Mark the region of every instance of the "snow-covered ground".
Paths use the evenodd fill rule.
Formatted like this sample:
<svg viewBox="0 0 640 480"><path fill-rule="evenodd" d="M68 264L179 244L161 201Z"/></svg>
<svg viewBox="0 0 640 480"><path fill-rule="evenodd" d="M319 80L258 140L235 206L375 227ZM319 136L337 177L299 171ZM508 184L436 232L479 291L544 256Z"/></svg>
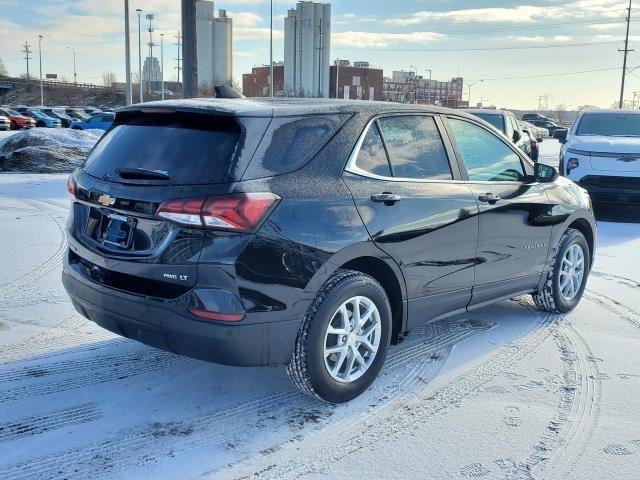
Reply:
<svg viewBox="0 0 640 480"><path fill-rule="evenodd" d="M563 318L537 313L525 297L421 328L391 349L385 370L369 391L347 405L332 406L307 398L291 387L283 368L232 368L195 361L156 350L101 330L75 313L60 284L60 263L65 244L63 229L68 207L64 175L0 175L0 479L91 479L346 478L393 479L453 478L566 479L640 478L640 223L599 222L598 256L585 298L576 310ZM550 140L543 142L543 157L550 162L557 158L558 144Z"/></svg>

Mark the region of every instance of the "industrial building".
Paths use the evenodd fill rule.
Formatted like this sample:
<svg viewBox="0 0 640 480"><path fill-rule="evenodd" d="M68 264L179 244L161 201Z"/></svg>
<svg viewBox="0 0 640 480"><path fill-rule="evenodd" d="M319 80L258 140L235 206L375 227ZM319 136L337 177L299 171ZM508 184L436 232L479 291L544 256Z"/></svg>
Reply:
<svg viewBox="0 0 640 480"><path fill-rule="evenodd" d="M144 83L150 82L154 85L154 82L160 82L162 77L162 73L159 61L156 57L146 57L144 61L142 75Z"/></svg>
<svg viewBox="0 0 640 480"><path fill-rule="evenodd" d="M248 97L265 97L270 95L269 89L270 87L270 67L267 65L252 68L251 74L243 74L242 85L244 95ZM274 63L273 71L274 77L274 96L283 96L284 88L284 62Z"/></svg>
<svg viewBox="0 0 640 480"><path fill-rule="evenodd" d="M307 1L298 2L295 9L290 9L285 20L284 71L284 88L288 95L295 96L322 97L329 97L330 91L329 69L330 65L331 15L331 5Z"/></svg>
<svg viewBox="0 0 640 480"><path fill-rule="evenodd" d="M330 68L330 97L335 98L359 100L383 100L383 70L370 67L369 62L358 61L352 64L347 60L336 60Z"/></svg>
<svg viewBox="0 0 640 480"><path fill-rule="evenodd" d="M198 87L210 87L223 84L231 84L233 75L232 40L232 19L228 17L225 10L219 10L218 16L214 17L214 1L201 0L196 3L196 27L197 47Z"/></svg>
<svg viewBox="0 0 640 480"><path fill-rule="evenodd" d="M391 78L385 76L383 84L383 92L384 100L393 102L404 103L430 104L444 106L452 108L460 108L467 107L468 103L462 100L464 83L463 78L459 77L452 78L450 81L440 81L419 76L413 71L394 71Z"/></svg>

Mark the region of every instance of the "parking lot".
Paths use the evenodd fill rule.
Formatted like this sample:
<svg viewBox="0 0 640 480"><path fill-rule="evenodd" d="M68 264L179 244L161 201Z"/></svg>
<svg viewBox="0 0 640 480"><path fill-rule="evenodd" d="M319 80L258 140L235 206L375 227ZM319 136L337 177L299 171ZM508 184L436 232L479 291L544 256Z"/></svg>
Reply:
<svg viewBox="0 0 640 480"><path fill-rule="evenodd" d="M365 394L350 403L336 406L309 399L292 387L283 368L234 368L204 363L156 350L102 330L75 313L60 283L61 260L65 250L64 227L68 211L64 175L17 174L0 176L0 249L13 254L0 256L0 421L0 478L15 480L31 478L69 479L126 478L337 478L341 476L394 479L401 464L403 478L546 478L552 471L555 478L639 478L640 449L640 364L636 361L640 331L640 224L628 221L625 211L599 222L598 254L583 302L567 316L544 315L536 311L527 296L421 327L392 348L381 376ZM541 162L556 164L560 144L548 138L541 144Z"/></svg>

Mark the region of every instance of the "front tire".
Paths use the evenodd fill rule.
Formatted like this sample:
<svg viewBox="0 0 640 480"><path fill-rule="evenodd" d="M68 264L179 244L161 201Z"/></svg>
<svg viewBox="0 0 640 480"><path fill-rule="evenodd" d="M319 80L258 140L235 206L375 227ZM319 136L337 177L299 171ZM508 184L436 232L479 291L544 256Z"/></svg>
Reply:
<svg viewBox="0 0 640 480"><path fill-rule="evenodd" d="M338 270L321 288L308 309L297 337L293 354L286 371L295 385L306 393L322 400L333 403L346 402L360 395L372 384L384 364L390 342L392 326L391 308L385 291L375 279L360 272L348 270Z"/></svg>
<svg viewBox="0 0 640 480"><path fill-rule="evenodd" d="M584 235L576 229L568 229L561 238L555 255L543 286L539 292L533 294L533 299L538 309L557 314L568 313L577 306L584 292L591 265L590 249Z"/></svg>

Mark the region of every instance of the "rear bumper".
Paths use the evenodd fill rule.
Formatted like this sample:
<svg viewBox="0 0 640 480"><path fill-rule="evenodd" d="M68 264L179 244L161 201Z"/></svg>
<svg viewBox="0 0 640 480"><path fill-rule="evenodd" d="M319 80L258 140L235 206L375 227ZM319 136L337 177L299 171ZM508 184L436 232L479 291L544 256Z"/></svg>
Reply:
<svg viewBox="0 0 640 480"><path fill-rule="evenodd" d="M640 178L613 176L600 176L590 175L582 178L578 183L588 191L594 203L616 203L623 204L640 205Z"/></svg>
<svg viewBox="0 0 640 480"><path fill-rule="evenodd" d="M63 283L77 311L90 320L104 328L117 334L163 350L197 359L234 366L254 366L286 364L290 359L301 320L244 324L226 324L195 319L186 311L178 307L179 301L173 302L122 292L93 282L82 275L70 265L66 256L62 277Z"/></svg>

